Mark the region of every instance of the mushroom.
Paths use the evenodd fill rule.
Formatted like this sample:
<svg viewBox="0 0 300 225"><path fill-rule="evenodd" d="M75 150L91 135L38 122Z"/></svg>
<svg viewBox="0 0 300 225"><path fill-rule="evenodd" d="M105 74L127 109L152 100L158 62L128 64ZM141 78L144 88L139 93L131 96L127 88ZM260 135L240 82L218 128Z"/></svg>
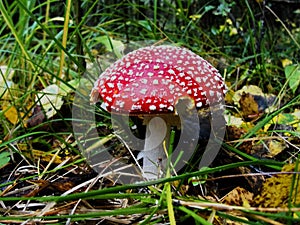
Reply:
<svg viewBox="0 0 300 225"><path fill-rule="evenodd" d="M101 101L103 102L102 106L111 113L117 115L133 115L141 117L146 127L146 133L143 151L140 152L138 158L143 158L143 174L146 179L153 179L160 176L160 170L164 169L164 162L166 158L166 152L164 145L168 146L169 135L172 126L181 127L184 123L181 121L189 117L188 109L207 107L214 102L218 102L222 100L226 89L222 77L214 67L205 60L191 51L185 48L165 45L140 48L128 54L113 64L103 72L95 83L91 95L91 101L94 103ZM195 137L200 134L191 134L190 135ZM182 113L184 117L177 116ZM181 101L187 99L190 101Z"/></svg>

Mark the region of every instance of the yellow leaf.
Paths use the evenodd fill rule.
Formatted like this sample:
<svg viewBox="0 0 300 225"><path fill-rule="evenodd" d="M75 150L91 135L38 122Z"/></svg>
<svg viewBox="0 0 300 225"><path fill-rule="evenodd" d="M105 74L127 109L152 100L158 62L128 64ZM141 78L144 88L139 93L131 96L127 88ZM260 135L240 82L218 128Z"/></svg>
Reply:
<svg viewBox="0 0 300 225"><path fill-rule="evenodd" d="M238 186L225 195L222 199L222 202L227 204L240 206L249 207L251 202L253 198L253 193L250 192L243 188Z"/></svg>
<svg viewBox="0 0 300 225"><path fill-rule="evenodd" d="M300 132L300 110L296 109L295 108L295 112L291 114L296 118L295 120L295 124L293 125L296 129L296 130Z"/></svg>
<svg viewBox="0 0 300 225"><path fill-rule="evenodd" d="M219 27L219 31L222 32L225 28L225 26L224 25L220 25Z"/></svg>
<svg viewBox="0 0 300 225"><path fill-rule="evenodd" d="M17 110L15 106L10 105L6 104L3 104L2 108L3 106L4 115L9 122L15 125L16 124L18 123L20 118L22 118L23 121L25 126L26 126L26 122L31 114L32 113L27 114L24 118L24 112L21 112ZM30 108L30 106L28 106L23 110L29 110Z"/></svg>
<svg viewBox="0 0 300 225"><path fill-rule="evenodd" d="M59 164L62 162L62 158L60 156L50 153L48 153L44 151L33 149L28 149L27 145L23 144L18 144L18 148L22 153L25 157L33 161L42 160L40 161L46 162L50 162L54 156L53 164Z"/></svg>
<svg viewBox="0 0 300 225"><path fill-rule="evenodd" d="M268 156L273 157L277 155L285 149L285 144L279 141L275 140L271 140L269 143L269 147L268 145L270 153L269 152Z"/></svg>
<svg viewBox="0 0 300 225"><path fill-rule="evenodd" d="M244 86L243 87L243 88L235 92L232 98L233 103L239 107L241 107L240 102L241 99L243 95L248 94L255 96L254 100L258 105L260 111L269 112L271 112L275 110L276 108L272 107L274 106L272 105L276 96L272 94L267 94L263 93L262 89L255 85L248 85Z"/></svg>
<svg viewBox="0 0 300 225"><path fill-rule="evenodd" d="M287 58L281 60L281 61L283 68L287 66L292 64L293 62L289 59L285 59Z"/></svg>
<svg viewBox="0 0 300 225"><path fill-rule="evenodd" d="M227 126L232 126L241 127L244 122L242 118L241 117L237 117L233 115L227 114L224 115L224 116L226 123Z"/></svg>
<svg viewBox="0 0 300 225"><path fill-rule="evenodd" d="M243 86L243 88L241 89L236 91L233 96L232 99L233 100L235 104L239 106L240 105L239 102L243 93L249 93L253 95L264 95L263 91L258 86L254 85L249 85L247 86Z"/></svg>
<svg viewBox="0 0 300 225"><path fill-rule="evenodd" d="M226 19L226 23L230 25L232 25L233 24L231 19L227 18L229 19Z"/></svg>
<svg viewBox="0 0 300 225"><path fill-rule="evenodd" d="M20 112L19 116L18 114L17 109L13 106L5 106L3 107L4 115L10 123L15 124L19 121L19 117L20 115L21 117L25 114Z"/></svg>
<svg viewBox="0 0 300 225"><path fill-rule="evenodd" d="M258 206L264 208L269 207L274 208L278 207L283 208L287 208L289 204L294 205L300 205L300 193L297 187L300 177L295 174L286 174L282 173L284 174L279 174L266 179L262 186L260 190L260 194L255 197L252 205ZM282 168L282 172L296 172L300 171L298 166L298 171L295 171L297 165L293 164L287 164Z"/></svg>
<svg viewBox="0 0 300 225"><path fill-rule="evenodd" d="M296 125L297 119L297 118L294 114L286 113L281 113L279 114L272 118L273 119L269 122L272 124L279 124L292 125Z"/></svg>
<svg viewBox="0 0 300 225"><path fill-rule="evenodd" d="M237 28L234 28L230 29L229 37L230 36L232 36L238 34Z"/></svg>
<svg viewBox="0 0 300 225"><path fill-rule="evenodd" d="M196 15L191 15L188 17L194 21L201 18L201 15L200 14L194 14Z"/></svg>

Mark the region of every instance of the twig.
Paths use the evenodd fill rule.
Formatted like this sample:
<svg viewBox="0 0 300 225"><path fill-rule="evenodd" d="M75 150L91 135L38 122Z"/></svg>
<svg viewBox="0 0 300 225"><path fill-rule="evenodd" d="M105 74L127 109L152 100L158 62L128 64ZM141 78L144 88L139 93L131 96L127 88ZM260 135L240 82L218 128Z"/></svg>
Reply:
<svg viewBox="0 0 300 225"><path fill-rule="evenodd" d="M172 202L176 205L180 205L190 207L192 208L203 209L211 208L216 210L231 211L236 211L234 210L240 211L244 211L249 213L250 211L265 212L273 213L284 212L299 212L300 208L299 207L289 208L272 208L252 207L246 207L240 206L228 205L220 203L202 202L193 202L181 200L176 200L176 199Z"/></svg>

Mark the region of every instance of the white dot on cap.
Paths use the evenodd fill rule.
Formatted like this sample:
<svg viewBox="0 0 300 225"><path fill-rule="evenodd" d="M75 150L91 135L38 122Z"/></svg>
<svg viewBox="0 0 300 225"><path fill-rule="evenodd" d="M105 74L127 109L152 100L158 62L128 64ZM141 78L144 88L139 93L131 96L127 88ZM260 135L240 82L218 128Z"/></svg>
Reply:
<svg viewBox="0 0 300 225"><path fill-rule="evenodd" d="M112 83L107 83L107 86L111 88L115 87L114 86L114 84Z"/></svg>
<svg viewBox="0 0 300 225"><path fill-rule="evenodd" d="M142 108L141 105L133 105L131 108L131 110L140 110Z"/></svg>
<svg viewBox="0 0 300 225"><path fill-rule="evenodd" d="M200 108L200 106L201 108L203 104L202 103L202 102L198 102L196 105L196 107Z"/></svg>
<svg viewBox="0 0 300 225"><path fill-rule="evenodd" d="M173 69L169 69L168 72L168 73L173 74L175 74L175 71Z"/></svg>
<svg viewBox="0 0 300 225"><path fill-rule="evenodd" d="M112 98L108 96L107 95L106 99L108 102L112 102Z"/></svg>
<svg viewBox="0 0 300 225"><path fill-rule="evenodd" d="M159 84L159 81L156 79L154 79L153 82L153 84Z"/></svg>
<svg viewBox="0 0 300 225"><path fill-rule="evenodd" d="M169 111L173 111L174 110L173 106L169 106L168 109Z"/></svg>
<svg viewBox="0 0 300 225"><path fill-rule="evenodd" d="M160 104L159 107L160 108L162 109L166 107L166 105L164 104Z"/></svg>
<svg viewBox="0 0 300 225"><path fill-rule="evenodd" d="M141 79L141 83L146 84L147 84L148 80L146 79Z"/></svg>
<svg viewBox="0 0 300 225"><path fill-rule="evenodd" d="M146 94L147 90L146 88L142 89L140 91L141 94Z"/></svg>
<svg viewBox="0 0 300 225"><path fill-rule="evenodd" d="M155 105L151 105L150 104L149 109L152 111L156 110L156 106Z"/></svg>

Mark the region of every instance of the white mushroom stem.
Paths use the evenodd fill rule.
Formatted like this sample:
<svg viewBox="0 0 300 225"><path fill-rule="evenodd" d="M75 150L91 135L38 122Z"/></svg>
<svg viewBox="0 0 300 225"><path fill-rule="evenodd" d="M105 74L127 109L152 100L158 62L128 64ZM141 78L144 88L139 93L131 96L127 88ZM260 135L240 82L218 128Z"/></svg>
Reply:
<svg viewBox="0 0 300 225"><path fill-rule="evenodd" d="M159 178L160 172L163 168L162 162L166 159L166 154L163 145L164 141L168 135L168 127L166 123L163 119L159 117L155 117L150 120L147 126L146 131L146 135L144 149L139 153L138 158L143 158L143 175L145 179L151 180Z"/></svg>

